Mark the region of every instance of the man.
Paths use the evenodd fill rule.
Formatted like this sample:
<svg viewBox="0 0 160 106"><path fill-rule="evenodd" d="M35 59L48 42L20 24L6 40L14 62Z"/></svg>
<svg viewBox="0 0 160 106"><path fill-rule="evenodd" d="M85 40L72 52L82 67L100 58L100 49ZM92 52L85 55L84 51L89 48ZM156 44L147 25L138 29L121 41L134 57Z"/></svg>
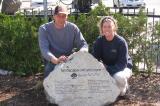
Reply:
<svg viewBox="0 0 160 106"><path fill-rule="evenodd" d="M44 77L47 77L52 70L54 69L55 65L63 62L66 61L68 56L73 53L74 52L72 52L74 48L80 49L80 51L88 51L88 45L79 29L76 25L72 23L67 21L68 14L67 7L63 5L59 5L55 7L55 8L53 17L54 21L47 23L39 27L39 45L43 58L46 60Z"/></svg>

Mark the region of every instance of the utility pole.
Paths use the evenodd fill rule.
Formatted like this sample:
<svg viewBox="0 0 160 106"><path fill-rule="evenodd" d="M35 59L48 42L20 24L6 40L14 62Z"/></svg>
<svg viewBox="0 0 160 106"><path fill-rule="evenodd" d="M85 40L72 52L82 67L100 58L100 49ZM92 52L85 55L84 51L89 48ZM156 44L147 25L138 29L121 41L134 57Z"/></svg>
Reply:
<svg viewBox="0 0 160 106"><path fill-rule="evenodd" d="M47 21L48 13L47 4L47 0L43 0L44 13L44 16Z"/></svg>

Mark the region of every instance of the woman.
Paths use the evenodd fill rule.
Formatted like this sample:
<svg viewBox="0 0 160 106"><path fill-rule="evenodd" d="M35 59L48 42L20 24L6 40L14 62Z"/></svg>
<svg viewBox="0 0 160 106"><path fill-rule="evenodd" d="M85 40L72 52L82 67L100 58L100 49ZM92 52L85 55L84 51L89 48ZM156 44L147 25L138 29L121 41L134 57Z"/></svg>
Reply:
<svg viewBox="0 0 160 106"><path fill-rule="evenodd" d="M99 60L100 61L102 61L105 66L107 70L110 74L116 81L117 85L121 91L120 96L124 96L128 88L128 82L127 80L131 77L132 73L131 67L132 69L132 63L131 59L128 54L128 47L127 43L124 38L120 36L116 33L117 29L117 24L116 20L112 17L111 16L107 16L102 18L99 24L100 36L96 40L93 47L93 53L92 51L93 56Z"/></svg>

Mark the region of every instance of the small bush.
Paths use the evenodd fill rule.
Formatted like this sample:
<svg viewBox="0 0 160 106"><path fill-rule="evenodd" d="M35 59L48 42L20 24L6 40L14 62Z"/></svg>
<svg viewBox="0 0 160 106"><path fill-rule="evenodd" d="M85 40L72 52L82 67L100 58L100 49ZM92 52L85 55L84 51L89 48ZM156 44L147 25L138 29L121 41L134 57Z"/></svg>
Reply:
<svg viewBox="0 0 160 106"><path fill-rule="evenodd" d="M13 71L17 74L24 75L30 73L34 73L38 71L40 66L41 66L41 58L38 45L37 30L40 24L44 21L39 18L34 18L30 19L26 17L18 15L14 16L8 16L1 14L0 15L0 52L1 50L0 55L1 60L0 63L0 68Z"/></svg>

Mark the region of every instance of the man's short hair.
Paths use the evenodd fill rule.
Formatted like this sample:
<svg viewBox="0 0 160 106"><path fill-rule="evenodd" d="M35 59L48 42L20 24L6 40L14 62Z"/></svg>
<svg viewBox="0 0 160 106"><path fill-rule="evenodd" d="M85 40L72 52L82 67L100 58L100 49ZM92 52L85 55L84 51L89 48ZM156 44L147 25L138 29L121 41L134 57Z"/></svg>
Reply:
<svg viewBox="0 0 160 106"><path fill-rule="evenodd" d="M57 5L55 8L54 13L54 15L56 15L60 13L68 15L68 11L66 6L61 5Z"/></svg>

